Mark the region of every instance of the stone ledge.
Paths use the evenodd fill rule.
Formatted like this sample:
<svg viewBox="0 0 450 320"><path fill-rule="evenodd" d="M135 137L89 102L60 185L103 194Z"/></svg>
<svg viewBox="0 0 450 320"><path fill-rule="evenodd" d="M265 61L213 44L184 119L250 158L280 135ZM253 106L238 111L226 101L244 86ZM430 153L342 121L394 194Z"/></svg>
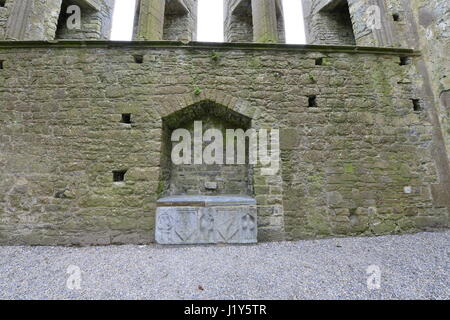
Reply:
<svg viewBox="0 0 450 320"><path fill-rule="evenodd" d="M145 48L149 49L153 48L157 49L162 48L199 49L230 50L258 50L281 51L312 52L341 53L366 54L401 55L420 56L421 52L416 50L404 48L372 47L348 46L324 45L283 44L255 43L232 43L226 42L222 43L214 42L192 42L170 41L115 41L93 40L56 40L52 41L0 41L0 49L15 48Z"/></svg>
<svg viewBox="0 0 450 320"><path fill-rule="evenodd" d="M100 5L98 2L98 0L77 0L73 2L81 7L83 7L96 10L96 11L100 11Z"/></svg>
<svg viewBox="0 0 450 320"><path fill-rule="evenodd" d="M232 195L211 196L193 195L183 195L181 196L171 196L159 199L157 202L157 207L173 207L188 206L205 207L228 206L245 206L256 205L256 200L253 198L248 196Z"/></svg>
<svg viewBox="0 0 450 320"><path fill-rule="evenodd" d="M236 195L205 196L199 195L182 195L180 196L170 196L158 200L158 206L156 216L155 240L160 244L197 244L220 243L257 243L257 215L256 200L248 196Z"/></svg>

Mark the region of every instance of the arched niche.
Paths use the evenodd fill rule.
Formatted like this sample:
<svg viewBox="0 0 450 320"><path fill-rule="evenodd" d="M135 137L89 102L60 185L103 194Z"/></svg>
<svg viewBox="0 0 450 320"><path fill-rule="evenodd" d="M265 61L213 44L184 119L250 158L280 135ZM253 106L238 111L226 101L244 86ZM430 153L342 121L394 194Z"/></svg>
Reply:
<svg viewBox="0 0 450 320"><path fill-rule="evenodd" d="M237 164L236 139L234 143L235 157L234 164L226 164L226 129L242 129L244 132L251 127L251 118L230 109L225 106L209 100L204 100L174 112L162 118L163 130L162 138L161 171L159 193L159 197L181 195L205 195L209 196L224 195L253 195L253 167L249 163L248 159L249 139L245 137L245 164ZM201 128L202 136L208 129L218 129L222 134L223 140L223 164L206 164L203 160L202 164L194 164L194 140L195 122L201 122ZM172 133L178 129L184 129L189 132L191 139L191 161L187 164L175 164L172 158L173 148L183 140L172 141ZM215 140L201 142L202 151Z"/></svg>

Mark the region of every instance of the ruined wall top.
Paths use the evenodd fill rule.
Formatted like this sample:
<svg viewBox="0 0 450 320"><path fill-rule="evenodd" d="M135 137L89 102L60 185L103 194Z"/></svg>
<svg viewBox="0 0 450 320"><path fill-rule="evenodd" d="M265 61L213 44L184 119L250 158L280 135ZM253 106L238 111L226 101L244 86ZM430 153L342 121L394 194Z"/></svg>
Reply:
<svg viewBox="0 0 450 320"><path fill-rule="evenodd" d="M285 30L282 0L224 0L224 36L226 42L248 42L271 43L285 43Z"/></svg>
<svg viewBox="0 0 450 320"><path fill-rule="evenodd" d="M45 1L33 0L6 0L4 6L0 8L0 40L43 40L66 39L92 40L101 39L108 39L110 35L114 0L49 0Z"/></svg>
<svg viewBox="0 0 450 320"><path fill-rule="evenodd" d="M449 12L450 2L443 0L428 1L420 0L405 1L401 0L302 0L305 22L305 30L308 43L315 44L355 44L361 46L388 47L402 47L419 48L418 37L421 30L417 25L419 19L437 23L438 16L444 18Z"/></svg>
<svg viewBox="0 0 450 320"><path fill-rule="evenodd" d="M281 43L285 42L284 20L281 0L224 0L225 42L248 42ZM174 40L191 41L196 40L197 10L197 0L138 0L136 8L134 35L134 40Z"/></svg>
<svg viewBox="0 0 450 320"><path fill-rule="evenodd" d="M134 40L169 40L192 41L196 40L197 16L197 0L138 0L136 6L135 23L133 37Z"/></svg>

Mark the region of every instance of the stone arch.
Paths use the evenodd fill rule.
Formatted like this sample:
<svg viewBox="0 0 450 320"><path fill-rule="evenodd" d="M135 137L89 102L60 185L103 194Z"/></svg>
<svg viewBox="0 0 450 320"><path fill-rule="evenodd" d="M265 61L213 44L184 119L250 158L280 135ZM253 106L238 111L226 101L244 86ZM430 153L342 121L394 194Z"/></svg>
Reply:
<svg viewBox="0 0 450 320"><path fill-rule="evenodd" d="M162 118L166 117L175 112L200 102L205 101L209 101L218 105L221 105L235 112L237 112L247 117L252 119L255 117L256 109L250 105L247 101L242 100L233 96L218 90L210 89L201 90L199 94L191 93L173 96L166 99L161 104L159 112L160 117Z"/></svg>

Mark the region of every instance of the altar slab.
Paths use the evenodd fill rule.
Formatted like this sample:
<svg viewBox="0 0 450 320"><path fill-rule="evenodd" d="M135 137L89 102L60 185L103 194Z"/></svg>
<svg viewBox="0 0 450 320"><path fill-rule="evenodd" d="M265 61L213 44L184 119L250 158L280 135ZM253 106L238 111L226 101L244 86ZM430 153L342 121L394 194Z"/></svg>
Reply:
<svg viewBox="0 0 450 320"><path fill-rule="evenodd" d="M257 242L257 217L256 200L250 197L244 196L174 196L163 198L158 201L155 235L156 241L160 244L205 244L224 243L245 244Z"/></svg>

